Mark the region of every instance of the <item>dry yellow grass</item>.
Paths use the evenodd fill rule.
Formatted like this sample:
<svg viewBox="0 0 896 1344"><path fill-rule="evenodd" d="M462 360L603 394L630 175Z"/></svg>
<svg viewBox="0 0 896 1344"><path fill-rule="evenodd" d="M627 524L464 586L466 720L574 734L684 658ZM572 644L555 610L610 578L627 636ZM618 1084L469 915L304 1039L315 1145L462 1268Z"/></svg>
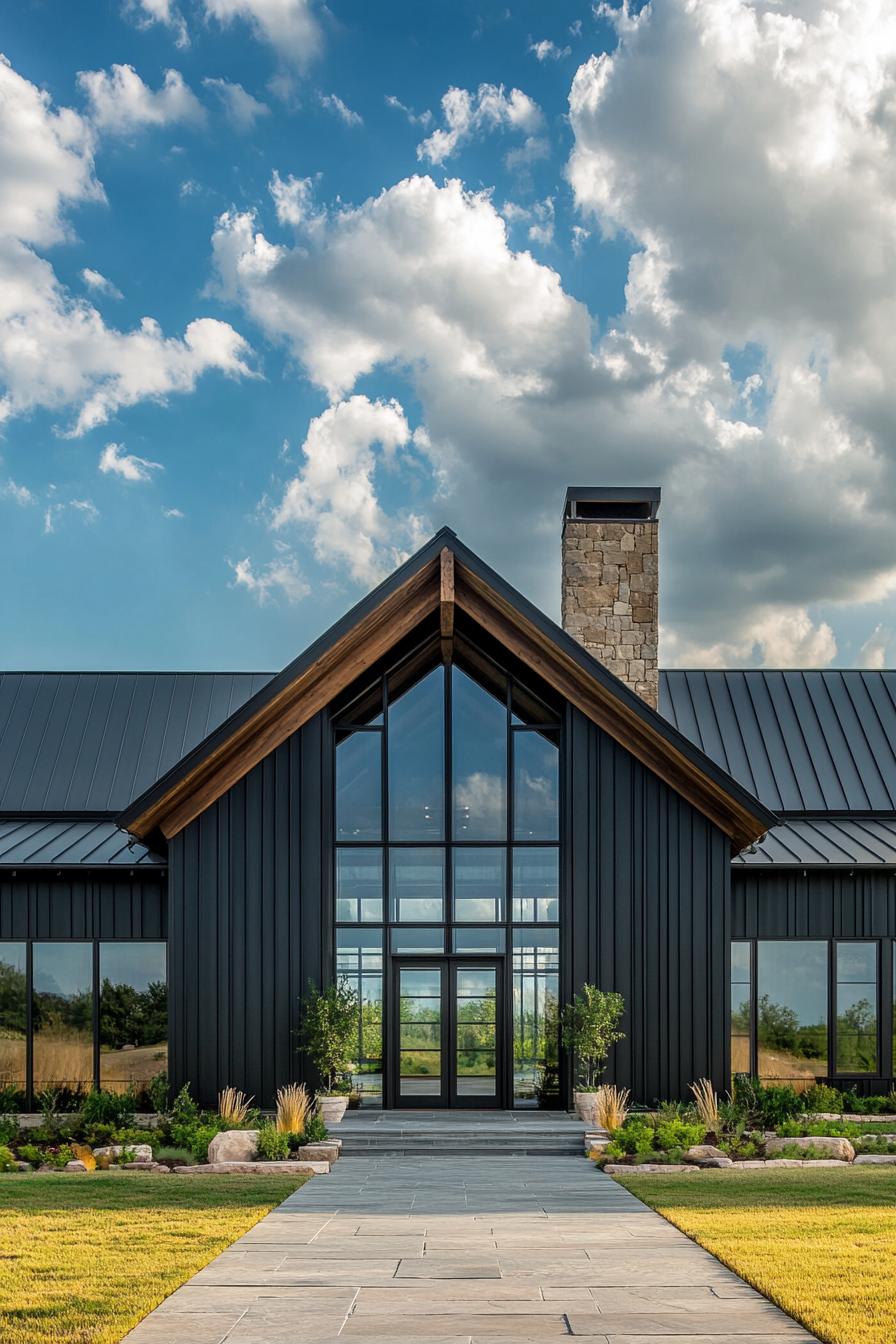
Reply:
<svg viewBox="0 0 896 1344"><path fill-rule="evenodd" d="M697 1176L626 1177L622 1183L801 1322L827 1344L892 1344L896 1337L896 1167L838 1169L780 1169L733 1173L706 1171Z"/></svg>
<svg viewBox="0 0 896 1344"><path fill-rule="evenodd" d="M154 1307L302 1183L303 1177L174 1177L95 1173L76 1176L0 1175L0 1339L3 1344L115 1344Z"/></svg>
<svg viewBox="0 0 896 1344"><path fill-rule="evenodd" d="M242 1124L246 1120L253 1098L230 1085L218 1094L218 1114L225 1122L236 1125Z"/></svg>

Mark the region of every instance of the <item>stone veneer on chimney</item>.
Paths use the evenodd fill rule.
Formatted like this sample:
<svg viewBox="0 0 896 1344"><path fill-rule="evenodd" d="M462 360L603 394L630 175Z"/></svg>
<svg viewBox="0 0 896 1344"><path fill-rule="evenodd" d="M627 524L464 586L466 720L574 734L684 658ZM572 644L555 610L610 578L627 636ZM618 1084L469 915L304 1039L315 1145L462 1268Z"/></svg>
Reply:
<svg viewBox="0 0 896 1344"><path fill-rule="evenodd" d="M567 491L562 532L562 627L655 709L658 699L658 530L659 488L594 488L572 487Z"/></svg>

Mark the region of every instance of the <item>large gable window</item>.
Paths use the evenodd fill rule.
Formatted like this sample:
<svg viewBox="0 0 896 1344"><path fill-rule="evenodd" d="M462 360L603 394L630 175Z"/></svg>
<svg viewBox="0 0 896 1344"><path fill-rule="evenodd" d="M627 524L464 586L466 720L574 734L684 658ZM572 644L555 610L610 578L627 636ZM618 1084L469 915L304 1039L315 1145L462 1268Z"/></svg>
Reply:
<svg viewBox="0 0 896 1344"><path fill-rule="evenodd" d="M560 711L477 650L446 665L435 642L387 669L335 715L335 908L338 947L345 947L351 927L376 926L376 942L393 956L506 958L507 1018L513 1022L514 1090L519 1100L533 1102L540 1090L557 1086L556 1010L559 988L557 955L523 949L559 948ZM363 1005L359 1033L369 1066L356 1062L355 1085L371 1101L382 1087L382 1042L373 1047L376 1023Z"/></svg>

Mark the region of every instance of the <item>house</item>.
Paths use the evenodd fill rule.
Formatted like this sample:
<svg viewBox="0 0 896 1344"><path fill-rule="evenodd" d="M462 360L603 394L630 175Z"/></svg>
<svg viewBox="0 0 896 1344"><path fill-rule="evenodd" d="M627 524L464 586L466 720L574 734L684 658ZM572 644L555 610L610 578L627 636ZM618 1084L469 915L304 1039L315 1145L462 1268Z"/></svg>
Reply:
<svg viewBox="0 0 896 1344"><path fill-rule="evenodd" d="M280 673L12 673L0 677L0 1082L7 1102L32 1107L39 1091L144 1085L162 1068L207 1104L229 1083L268 1103L278 1085L307 1071L294 1037L305 987L344 977L359 993L356 1085L365 1104L424 1107L567 1106L572 1093L569 1063L557 1046L556 1008L586 981L623 993L626 1030L609 1072L642 1100L686 1095L690 1081L706 1075L722 1090L739 1071L806 1086L814 1079L848 1080L864 1091L888 1090L894 1077L894 947L896 918L896 673L873 671L658 671L658 490L568 490L562 526L563 627L551 622L446 528Z"/></svg>

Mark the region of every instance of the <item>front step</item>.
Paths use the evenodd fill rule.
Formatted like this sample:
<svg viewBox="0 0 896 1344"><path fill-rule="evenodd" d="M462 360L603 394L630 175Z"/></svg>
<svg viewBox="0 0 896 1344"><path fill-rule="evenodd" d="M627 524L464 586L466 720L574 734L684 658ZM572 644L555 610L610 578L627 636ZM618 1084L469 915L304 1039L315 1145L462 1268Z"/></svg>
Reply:
<svg viewBox="0 0 896 1344"><path fill-rule="evenodd" d="M348 1117L340 1128L343 1156L403 1155L408 1156L438 1155L445 1156L581 1156L586 1150L586 1134L590 1139L595 1132L570 1116L558 1115L556 1119L535 1121L506 1113L499 1117L488 1117L481 1112L474 1118L469 1112L452 1115L450 1119L430 1113L419 1116L390 1113Z"/></svg>

